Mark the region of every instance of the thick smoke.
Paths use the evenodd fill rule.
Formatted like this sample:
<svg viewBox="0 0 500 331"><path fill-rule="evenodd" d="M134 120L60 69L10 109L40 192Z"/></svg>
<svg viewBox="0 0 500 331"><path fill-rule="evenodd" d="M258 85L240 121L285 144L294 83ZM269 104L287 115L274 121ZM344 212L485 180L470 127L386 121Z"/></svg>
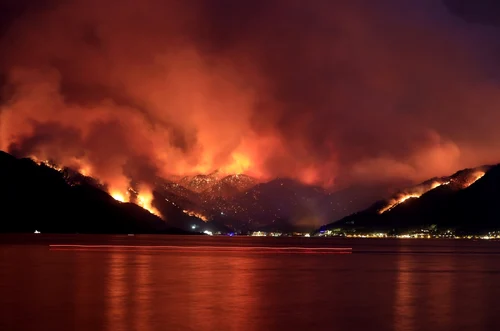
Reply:
<svg viewBox="0 0 500 331"><path fill-rule="evenodd" d="M417 180L451 173L460 168L498 161L500 105L499 83L488 37L450 14L441 3L430 0L335 1L227 0L197 1L159 0L85 0L55 1L46 0L33 7L25 0L8 13L0 30L0 70L4 78L3 104L0 116L0 149L87 167L92 174L115 186L124 185L125 178L148 182L156 177L204 173L219 169L228 173L243 172L262 178L291 177L312 183L343 185L363 181Z"/></svg>

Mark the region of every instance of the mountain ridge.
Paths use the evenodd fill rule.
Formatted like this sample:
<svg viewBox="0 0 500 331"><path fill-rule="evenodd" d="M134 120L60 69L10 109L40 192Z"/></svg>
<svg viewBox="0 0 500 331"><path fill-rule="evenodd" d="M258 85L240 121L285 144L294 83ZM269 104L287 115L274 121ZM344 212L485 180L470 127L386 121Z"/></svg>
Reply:
<svg viewBox="0 0 500 331"><path fill-rule="evenodd" d="M92 185L85 183L68 183L65 172L56 170L44 164L38 164L30 159L19 159L0 150L0 211L3 215L0 224L0 232L34 232L35 230L47 233L157 233L185 233L184 231L171 227L158 217L134 204L118 202L104 191Z"/></svg>
<svg viewBox="0 0 500 331"><path fill-rule="evenodd" d="M370 207L350 215L336 222L332 222L319 228L315 233L336 229L358 232L371 232L375 231L392 232L407 231L412 228L451 228L457 231L476 232L500 229L498 201L500 203L500 165L486 165L478 167L464 169L456 172L450 176L439 177L430 179L410 188L403 189L389 198L374 202Z"/></svg>
<svg viewBox="0 0 500 331"><path fill-rule="evenodd" d="M368 187L350 188L335 192L331 192L320 187L304 184L288 178L279 178L266 182L260 182L255 178L242 174L229 175L216 172L209 175L201 175L180 178L176 181L172 179L156 178L154 185L152 206L157 209L169 225L187 231L194 231L206 230L214 232L230 232L245 233L261 230L281 232L311 231L331 219L338 219L362 208L366 207L367 202L382 195L386 188L380 187L376 188ZM26 159L17 159L8 153L9 159L50 170L59 182L74 188L75 192L84 187L103 199L103 193L110 200L108 187L94 178L85 176L73 169L58 167L54 162ZM188 189L194 183L202 183L205 187L198 186L196 190ZM131 194L137 194L136 189L132 187ZM118 201L111 201L112 205Z"/></svg>

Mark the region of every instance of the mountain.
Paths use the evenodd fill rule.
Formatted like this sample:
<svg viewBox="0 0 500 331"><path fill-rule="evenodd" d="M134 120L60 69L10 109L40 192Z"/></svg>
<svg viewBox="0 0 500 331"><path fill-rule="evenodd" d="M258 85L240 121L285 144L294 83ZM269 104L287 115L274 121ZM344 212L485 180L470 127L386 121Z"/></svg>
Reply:
<svg viewBox="0 0 500 331"><path fill-rule="evenodd" d="M185 233L167 225L163 220L138 206L130 203L119 203L101 189L93 179L82 176L67 169L58 171L48 165L36 163L30 159L18 159L9 154L0 151L0 220L0 232L34 232L35 230L52 233Z"/></svg>
<svg viewBox="0 0 500 331"><path fill-rule="evenodd" d="M219 198L228 199L233 197L240 193L244 192L248 190L257 184L257 180L255 178L242 174L232 175L226 176L221 179L216 181L209 187L204 190L203 194L210 199L215 199Z"/></svg>
<svg viewBox="0 0 500 331"><path fill-rule="evenodd" d="M310 231L329 221L338 219L367 207L368 203L385 195L388 189L381 186L352 187L334 192L315 186L307 185L291 179L280 178L265 182L260 182L256 179L243 174L225 175L217 171L208 175L166 179L156 178L154 185L152 206L158 210L167 225L187 231L237 232L242 233L259 230L281 232ZM4 153L4 159L31 165L29 169L19 170L19 178L43 170L51 174L65 190L72 192L66 199L84 189L89 196L101 196L101 204L116 206L123 208L139 208L132 204L123 204L113 200L107 193L108 188L95 179L68 168L61 168L52 162L38 160L34 162L29 159L16 159ZM59 196L59 192L52 193L50 189L54 187L51 182L37 179L37 187L41 190L48 190L45 199L49 199L52 194ZM61 208L52 200L51 209ZM96 223L93 228L85 231L100 231ZM61 227L62 231L84 231ZM114 231L111 225L104 232ZM18 178L8 185L15 185ZM122 231L119 225L115 231ZM82 206L77 208L93 209ZM25 191L32 190L26 186ZM130 230L123 232L140 232ZM108 215L109 220L114 218Z"/></svg>
<svg viewBox="0 0 500 331"><path fill-rule="evenodd" d="M208 175L202 174L191 176L187 176L181 179L178 184L179 184L190 190L194 192L200 193L208 189L217 183L219 179L221 179L223 175L218 171L216 171Z"/></svg>
<svg viewBox="0 0 500 331"><path fill-rule="evenodd" d="M387 199L378 201L369 208L346 217L337 222L331 223L320 228L319 231L338 229L361 232L381 231L386 232L398 232L419 228L450 229L470 233L475 233L500 229L500 165L494 165L461 170L449 177L433 178L420 184L400 191Z"/></svg>
<svg viewBox="0 0 500 331"><path fill-rule="evenodd" d="M207 201L204 207L207 215L219 217L223 217L226 225L238 231L254 231L258 230L283 232L302 231L310 231L332 219L338 219L349 214L366 207L368 202L382 196L386 189L381 187L355 187L335 192L331 192L319 187L303 184L291 179L279 178L265 183L261 183L251 186L252 181L247 181L249 189L245 190L224 198L213 198Z"/></svg>

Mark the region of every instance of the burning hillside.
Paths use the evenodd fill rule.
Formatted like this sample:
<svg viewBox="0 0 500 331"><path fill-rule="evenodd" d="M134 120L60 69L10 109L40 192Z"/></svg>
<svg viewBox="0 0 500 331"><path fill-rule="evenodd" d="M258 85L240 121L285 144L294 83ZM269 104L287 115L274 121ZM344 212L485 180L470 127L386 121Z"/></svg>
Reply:
<svg viewBox="0 0 500 331"><path fill-rule="evenodd" d="M430 183L424 183L412 188L408 189L403 192L397 194L396 197L390 199L385 207L379 210L380 215L381 214L392 209L397 206L403 203L409 199L418 198L424 194L442 185L447 185L451 182L443 180L434 180Z"/></svg>
<svg viewBox="0 0 500 331"><path fill-rule="evenodd" d="M478 117L476 109L496 109L499 99L491 80L481 81L493 70L481 68L484 57L455 31L439 30L429 35L412 13L432 11L452 27L451 17L443 17L442 8L425 4L418 10L401 10L401 1L363 3L355 1L299 1L291 5L283 1L239 1L232 6L220 1L153 1L45 0L46 5L29 6L30 1L15 1L22 8L18 16L6 18L0 28L0 90L0 148L19 157L35 156L42 160L48 159L105 183L120 200L126 201L131 180L154 189L156 177L197 179L184 185L197 192L206 191L214 182L207 181L216 170L223 176L245 174L262 182L281 177L330 188L377 181L418 180L470 165L490 162L498 157L497 111ZM395 16L385 6L399 8ZM441 120L453 117L454 122Z"/></svg>
<svg viewBox="0 0 500 331"><path fill-rule="evenodd" d="M161 217L159 212L153 205L153 195L152 188L144 184L138 185L137 190L130 186L124 190L117 189L113 187L108 187L106 183L99 183L101 187L105 189L112 198L121 203L126 203L131 202L139 206L157 216ZM87 175L71 169L57 165L53 161L45 160L41 160L34 156L30 158L37 164L46 166L59 172L66 174L71 171L72 176L67 176L65 177L69 185L74 184L74 178L80 175L90 178L87 182L97 179L88 176L89 171L87 167L82 167L76 168L80 171L84 170Z"/></svg>
<svg viewBox="0 0 500 331"><path fill-rule="evenodd" d="M32 233L36 230L47 233L180 233L169 224L137 205L129 203L119 203L106 193L94 180L69 169L61 169L48 162L34 162L29 159L18 159L8 154L0 152L0 181L2 185L2 190L0 194L2 201L0 232L25 232Z"/></svg>
<svg viewBox="0 0 500 331"><path fill-rule="evenodd" d="M177 227L185 227L189 230L192 224L198 221L206 223L216 222L235 230L253 229L270 227L277 228L285 226L289 228L297 225L313 227L331 217L339 218L364 206L374 194L363 188L350 193L344 192L332 193L322 188L308 185L289 179L279 179L268 182L260 183L254 178L241 174L223 176L217 171L210 176L202 175L180 178L176 181L154 178L154 187L131 181L121 190L90 177L86 177L74 170L58 166L52 161L35 161L61 173L70 185L90 185L107 192L117 201L123 203L131 202L170 222L174 222ZM204 190L199 188L205 184Z"/></svg>
<svg viewBox="0 0 500 331"><path fill-rule="evenodd" d="M417 229L420 233L422 229L450 228L471 231L482 231L486 229L496 229L500 228L498 221L500 214L497 201L500 197L498 190L500 186L500 165L461 170L448 177L434 178L416 186L402 190L389 199L377 202L367 209L348 216L337 222L324 226L321 230L336 228L357 232L385 231L396 232L400 230Z"/></svg>
<svg viewBox="0 0 500 331"><path fill-rule="evenodd" d="M475 169L467 169L459 172L449 177L444 177L437 179L432 179L416 186L404 190L398 193L387 202L386 206L382 207L379 211L380 214L388 211L410 199L420 198L424 194L441 186L452 184L459 189L464 189L470 186L483 177L488 168L489 167L480 167Z"/></svg>

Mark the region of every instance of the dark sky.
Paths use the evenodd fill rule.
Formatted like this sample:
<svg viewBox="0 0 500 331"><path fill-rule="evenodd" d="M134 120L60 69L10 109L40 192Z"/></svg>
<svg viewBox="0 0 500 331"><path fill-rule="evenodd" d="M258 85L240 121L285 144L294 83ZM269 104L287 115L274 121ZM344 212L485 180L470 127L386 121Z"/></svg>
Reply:
<svg viewBox="0 0 500 331"><path fill-rule="evenodd" d="M419 180L438 175L445 175L464 167L500 161L500 86L498 20L500 8L496 1L370 0L331 1L269 0L143 0L73 0L67 1L35 0L2 0L0 7L0 71L3 83L0 147L21 154L53 159L68 165L84 167L94 175L110 183L118 183L128 176L147 181L155 174L166 176L212 171L219 168L227 172L246 172L263 178L290 176L307 182L338 186L363 181Z"/></svg>

